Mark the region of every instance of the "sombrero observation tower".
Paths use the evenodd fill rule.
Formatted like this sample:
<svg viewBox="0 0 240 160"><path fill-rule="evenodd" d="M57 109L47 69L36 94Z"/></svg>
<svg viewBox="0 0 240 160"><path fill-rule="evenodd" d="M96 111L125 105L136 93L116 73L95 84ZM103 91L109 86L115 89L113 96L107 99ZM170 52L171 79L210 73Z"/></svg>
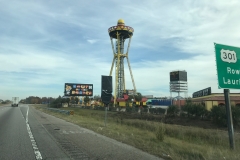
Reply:
<svg viewBox="0 0 240 160"><path fill-rule="evenodd" d="M128 56L131 40L134 30L132 27L127 26L126 27L123 19L119 19L117 25L118 26L113 26L108 29L109 34L111 42L113 53L113 59L111 68L110 72L110 76L112 75L113 67L115 62L115 80L114 99L114 106L116 103L116 99L121 98L123 98L123 94L126 92L125 83L124 63L124 58L128 59L127 60L128 66L130 73L133 86L134 94L136 93L136 88L129 60ZM128 44L127 49L125 54L124 52L124 43L127 38L128 40ZM115 46L114 48L114 44L113 39L115 39Z"/></svg>

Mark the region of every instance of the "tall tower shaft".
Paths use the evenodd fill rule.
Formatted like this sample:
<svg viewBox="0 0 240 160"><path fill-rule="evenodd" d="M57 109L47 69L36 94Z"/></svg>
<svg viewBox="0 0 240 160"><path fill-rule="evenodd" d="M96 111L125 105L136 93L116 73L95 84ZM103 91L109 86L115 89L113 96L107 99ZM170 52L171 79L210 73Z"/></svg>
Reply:
<svg viewBox="0 0 240 160"><path fill-rule="evenodd" d="M115 81L114 100L114 106L116 103L116 99L121 98L123 97L123 93L126 91L125 84L124 62L124 58L128 59L127 60L128 66L130 73L133 85L134 91L135 94L136 92L136 88L132 72L129 59L128 56L131 40L134 31L132 27L126 26L125 27L124 20L120 19L119 18L117 26L110 27L108 30L111 42L113 53L113 59L111 68L110 73L110 77L112 74L113 68L115 62ZM126 53L124 53L124 43L126 39L129 39ZM113 39L115 39L115 48L114 46Z"/></svg>

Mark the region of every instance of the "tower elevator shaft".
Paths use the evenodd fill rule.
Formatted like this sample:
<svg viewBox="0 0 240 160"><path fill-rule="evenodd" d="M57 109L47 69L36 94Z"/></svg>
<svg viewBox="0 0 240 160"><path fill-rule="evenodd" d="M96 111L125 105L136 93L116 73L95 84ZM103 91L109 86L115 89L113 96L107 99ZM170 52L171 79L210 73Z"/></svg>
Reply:
<svg viewBox="0 0 240 160"><path fill-rule="evenodd" d="M121 98L123 97L123 93L125 90L125 83L124 66L124 57L125 59L124 52L124 41L123 37L119 36L119 37L116 42L116 53L120 53L118 58L118 55L116 59L116 64L115 73L117 74L116 79L117 77L117 88L114 89L117 91L117 95L116 96L117 98Z"/></svg>

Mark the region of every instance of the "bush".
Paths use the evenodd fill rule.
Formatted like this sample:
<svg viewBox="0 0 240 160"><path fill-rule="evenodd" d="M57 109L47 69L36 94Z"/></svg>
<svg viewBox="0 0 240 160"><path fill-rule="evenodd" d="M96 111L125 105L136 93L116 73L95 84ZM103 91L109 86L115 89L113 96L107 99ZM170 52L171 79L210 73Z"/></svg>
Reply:
<svg viewBox="0 0 240 160"><path fill-rule="evenodd" d="M149 111L151 114L165 114L166 109L160 108L150 108Z"/></svg>
<svg viewBox="0 0 240 160"><path fill-rule="evenodd" d="M208 116L209 113L208 112L202 104L194 104L190 103L192 104L187 104L184 106L182 108L183 111L187 112L187 117L194 117L199 118L200 116L203 120L203 118Z"/></svg>
<svg viewBox="0 0 240 160"><path fill-rule="evenodd" d="M126 106L126 112L131 112L132 111L132 107L128 106Z"/></svg>
<svg viewBox="0 0 240 160"><path fill-rule="evenodd" d="M220 126L227 126L227 121L226 108L223 106L213 106L211 110L211 115L213 122Z"/></svg>
<svg viewBox="0 0 240 160"><path fill-rule="evenodd" d="M203 118L207 111L205 108L206 107L200 104L195 104L194 107L195 111L194 109L194 115L199 118L200 116L203 120Z"/></svg>
<svg viewBox="0 0 240 160"><path fill-rule="evenodd" d="M178 106L172 105L168 107L167 111L167 115L174 116L175 116L179 113L179 109Z"/></svg>
<svg viewBox="0 0 240 160"><path fill-rule="evenodd" d="M232 108L232 115L233 123L235 126L239 124L240 120L240 107L236 106L232 106L231 110Z"/></svg>
<svg viewBox="0 0 240 160"><path fill-rule="evenodd" d="M50 104L50 107L53 108L61 108L62 107L61 103L59 103L55 102L54 104L54 102Z"/></svg>

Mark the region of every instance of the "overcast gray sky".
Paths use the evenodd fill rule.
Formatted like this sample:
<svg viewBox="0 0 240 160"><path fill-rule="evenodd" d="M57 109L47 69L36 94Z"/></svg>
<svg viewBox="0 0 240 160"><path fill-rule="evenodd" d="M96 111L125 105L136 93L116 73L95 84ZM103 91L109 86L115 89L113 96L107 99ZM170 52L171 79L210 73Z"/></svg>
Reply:
<svg viewBox="0 0 240 160"><path fill-rule="evenodd" d="M155 0L133 0L129 1L125 0L100 0L60 0L26 0L22 1L16 0L0 0L0 99L11 99L14 95L23 98L30 96L47 96L56 97L63 95L64 83L81 83L94 84L94 95L101 95L101 75L109 75L113 56L110 39L108 33L108 28L117 25L118 18L125 19L125 25L135 28L129 53L129 58L137 90L144 95L169 96L169 72L176 70L186 70L188 75L188 95L191 96L193 92L212 86L212 92L217 93L224 92L218 88L214 47L214 42L234 46L240 46L240 0L200 0L177 0L173 1ZM133 87L126 63L126 88L132 89ZM232 90L229 92L239 92L239 90Z"/></svg>

